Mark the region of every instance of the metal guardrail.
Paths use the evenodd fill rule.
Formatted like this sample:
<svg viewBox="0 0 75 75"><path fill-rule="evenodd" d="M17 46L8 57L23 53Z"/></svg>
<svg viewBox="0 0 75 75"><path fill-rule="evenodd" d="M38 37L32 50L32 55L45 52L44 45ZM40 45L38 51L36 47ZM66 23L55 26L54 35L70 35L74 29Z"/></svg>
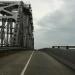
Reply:
<svg viewBox="0 0 75 75"><path fill-rule="evenodd" d="M52 48L65 48L66 49L75 48L75 46L52 46Z"/></svg>

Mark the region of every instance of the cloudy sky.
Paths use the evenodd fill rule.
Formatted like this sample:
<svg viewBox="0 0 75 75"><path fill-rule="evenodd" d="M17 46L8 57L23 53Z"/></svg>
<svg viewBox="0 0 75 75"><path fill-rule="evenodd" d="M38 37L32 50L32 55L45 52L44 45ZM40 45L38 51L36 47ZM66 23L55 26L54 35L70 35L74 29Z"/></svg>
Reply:
<svg viewBox="0 0 75 75"><path fill-rule="evenodd" d="M53 45L75 45L75 33L74 35L75 31L75 0L36 0L38 1L34 0L31 0L31 2L33 10L34 23L35 31L34 29L35 44L35 48L38 48L49 47Z"/></svg>
<svg viewBox="0 0 75 75"><path fill-rule="evenodd" d="M35 48L42 48L49 47L53 45L75 45L75 0L28 0L24 1L26 0L22 0L27 3L31 3L33 12L33 16L34 22L33 20L34 24L34 32L35 44ZM17 1L19 0L15 0Z"/></svg>

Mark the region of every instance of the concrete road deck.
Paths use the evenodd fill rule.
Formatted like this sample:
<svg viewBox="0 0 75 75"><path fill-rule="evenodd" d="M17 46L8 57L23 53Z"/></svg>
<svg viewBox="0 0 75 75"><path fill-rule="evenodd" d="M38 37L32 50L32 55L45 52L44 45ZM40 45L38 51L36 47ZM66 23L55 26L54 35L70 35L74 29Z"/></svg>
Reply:
<svg viewBox="0 0 75 75"><path fill-rule="evenodd" d="M0 58L0 75L75 75L75 71L73 70L72 70L61 63L57 61L57 60L45 53L38 51L34 51L35 52L32 51L21 51L23 52L19 52L2 58ZM31 53L33 52L33 54Z"/></svg>

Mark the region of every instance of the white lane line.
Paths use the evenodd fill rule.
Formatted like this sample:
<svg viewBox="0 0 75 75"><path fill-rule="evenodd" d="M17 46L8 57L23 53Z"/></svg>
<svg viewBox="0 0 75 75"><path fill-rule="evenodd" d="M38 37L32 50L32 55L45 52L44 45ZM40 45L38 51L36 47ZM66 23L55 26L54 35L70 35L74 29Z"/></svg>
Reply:
<svg viewBox="0 0 75 75"><path fill-rule="evenodd" d="M33 55L34 51L33 51L30 56L29 59L26 64L20 75L24 75L25 72L28 66L31 59Z"/></svg>

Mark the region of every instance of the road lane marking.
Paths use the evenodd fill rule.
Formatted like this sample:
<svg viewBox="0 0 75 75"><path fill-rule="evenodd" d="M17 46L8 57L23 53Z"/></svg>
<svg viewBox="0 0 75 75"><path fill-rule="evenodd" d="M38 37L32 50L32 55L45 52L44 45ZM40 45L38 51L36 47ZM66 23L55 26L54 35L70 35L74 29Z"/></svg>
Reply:
<svg viewBox="0 0 75 75"><path fill-rule="evenodd" d="M24 75L25 72L28 66L33 55L34 51L33 51L30 56L29 59L26 64L20 75Z"/></svg>

